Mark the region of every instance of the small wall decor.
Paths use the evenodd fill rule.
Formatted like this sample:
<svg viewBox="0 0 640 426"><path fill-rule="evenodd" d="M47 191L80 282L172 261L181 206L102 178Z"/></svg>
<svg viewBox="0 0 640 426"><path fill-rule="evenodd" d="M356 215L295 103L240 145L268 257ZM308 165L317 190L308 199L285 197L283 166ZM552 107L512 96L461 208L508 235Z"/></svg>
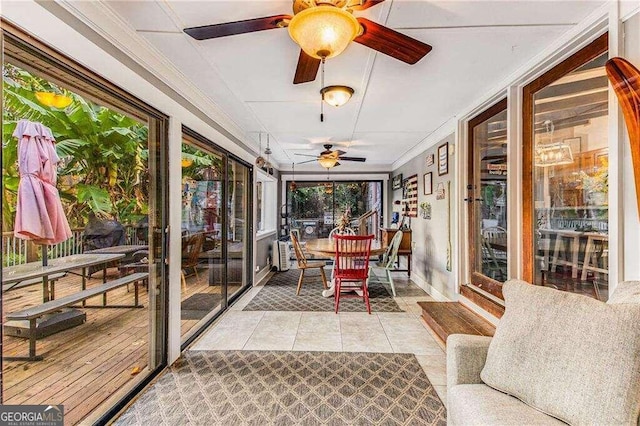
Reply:
<svg viewBox="0 0 640 426"><path fill-rule="evenodd" d="M418 217L418 179L417 175L414 175L404 180L403 185L403 202L405 206L403 210L403 215L410 217Z"/></svg>
<svg viewBox="0 0 640 426"><path fill-rule="evenodd" d="M432 215L432 207L430 203L426 202L422 202L421 204L420 202L420 213L423 219L426 219L430 220Z"/></svg>
<svg viewBox="0 0 640 426"><path fill-rule="evenodd" d="M401 189L402 187L402 174L400 174L392 178L392 189L394 190Z"/></svg>
<svg viewBox="0 0 640 426"><path fill-rule="evenodd" d="M441 182L439 183L438 183L436 191L436 199L439 200L445 199L446 196L444 184Z"/></svg>
<svg viewBox="0 0 640 426"><path fill-rule="evenodd" d="M438 147L438 173L440 176L448 174L448 141Z"/></svg>
<svg viewBox="0 0 640 426"><path fill-rule="evenodd" d="M426 160L426 165L429 166L433 165L434 163L434 153L427 155Z"/></svg>
<svg viewBox="0 0 640 426"><path fill-rule="evenodd" d="M424 188L424 195L430 195L433 193L432 180L432 172L429 172L424 174L423 178Z"/></svg>

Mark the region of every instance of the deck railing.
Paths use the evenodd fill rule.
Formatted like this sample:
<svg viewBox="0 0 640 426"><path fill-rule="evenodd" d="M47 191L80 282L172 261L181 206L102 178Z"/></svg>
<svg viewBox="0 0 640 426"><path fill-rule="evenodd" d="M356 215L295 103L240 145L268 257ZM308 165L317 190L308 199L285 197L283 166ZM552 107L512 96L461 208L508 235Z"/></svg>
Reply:
<svg viewBox="0 0 640 426"><path fill-rule="evenodd" d="M2 232L2 267L13 266L39 260L41 259L41 245L35 244L31 241L18 238L15 237L13 231ZM72 230L72 237L66 241L53 245L47 246L47 254L49 259L57 258L82 253L82 244L84 232L84 228L76 228ZM129 244L143 245L147 242L138 238L137 227L129 226L125 226L127 242Z"/></svg>

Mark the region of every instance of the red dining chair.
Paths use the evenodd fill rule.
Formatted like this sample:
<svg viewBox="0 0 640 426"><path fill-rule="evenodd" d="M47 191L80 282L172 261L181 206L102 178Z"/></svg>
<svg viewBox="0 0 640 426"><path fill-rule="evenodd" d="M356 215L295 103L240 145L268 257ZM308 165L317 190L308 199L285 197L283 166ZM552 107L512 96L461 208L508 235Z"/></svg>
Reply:
<svg viewBox="0 0 640 426"><path fill-rule="evenodd" d="M369 315L371 313L367 283L369 268L369 260L371 249L371 245L374 235L363 236L349 235L334 235L335 245L335 263L334 267L335 293L335 312L338 314L340 297L362 297L367 308ZM362 291L362 296L355 294L342 294L343 291L353 291L358 290Z"/></svg>

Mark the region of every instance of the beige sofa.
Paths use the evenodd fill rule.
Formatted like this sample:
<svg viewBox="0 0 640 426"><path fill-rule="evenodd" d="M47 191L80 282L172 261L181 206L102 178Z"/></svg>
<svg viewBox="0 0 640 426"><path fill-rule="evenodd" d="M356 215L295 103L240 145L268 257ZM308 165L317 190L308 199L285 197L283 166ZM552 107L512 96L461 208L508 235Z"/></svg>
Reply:
<svg viewBox="0 0 640 426"><path fill-rule="evenodd" d="M575 425L640 425L640 282L622 282L606 304L587 297L511 280L503 286L506 309L493 337L462 335L451 335L447 340L447 408L449 425L559 425L568 423Z"/></svg>

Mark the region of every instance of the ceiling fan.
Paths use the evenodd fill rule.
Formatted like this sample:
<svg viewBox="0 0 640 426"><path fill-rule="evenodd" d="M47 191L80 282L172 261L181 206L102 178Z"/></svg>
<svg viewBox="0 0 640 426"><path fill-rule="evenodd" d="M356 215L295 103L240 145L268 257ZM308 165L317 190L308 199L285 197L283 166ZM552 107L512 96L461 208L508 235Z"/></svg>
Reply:
<svg viewBox="0 0 640 426"><path fill-rule="evenodd" d="M355 17L352 11L361 11L377 5L385 0L293 0L293 16L285 14L233 22L187 28L183 31L197 40L203 40L259 31L288 27L289 35L301 48L293 84L314 81L320 65L324 60L339 55L352 40L361 44L409 64L414 64L432 50L431 46L362 17Z"/></svg>
<svg viewBox="0 0 640 426"><path fill-rule="evenodd" d="M297 164L302 164L311 162L316 161L323 167L329 169L336 166L341 165L337 160L344 161L365 162L367 158L361 157L347 157L342 155L347 153L341 150L337 150L333 151L331 149L333 145L329 144L324 145L325 151L321 152L318 156L303 154L297 154L295 155L310 157L314 157L314 159L305 161Z"/></svg>

